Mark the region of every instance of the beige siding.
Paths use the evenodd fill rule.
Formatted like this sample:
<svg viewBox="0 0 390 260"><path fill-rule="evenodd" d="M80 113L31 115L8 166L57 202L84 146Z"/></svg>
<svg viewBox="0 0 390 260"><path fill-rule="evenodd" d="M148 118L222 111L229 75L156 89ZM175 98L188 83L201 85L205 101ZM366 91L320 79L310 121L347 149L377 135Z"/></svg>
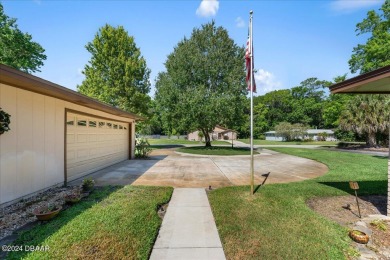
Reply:
<svg viewBox="0 0 390 260"><path fill-rule="evenodd" d="M188 136L188 140L193 141L198 141L200 140L200 136L199 138L198 133L200 131L194 131L196 132L189 133Z"/></svg>
<svg viewBox="0 0 390 260"><path fill-rule="evenodd" d="M10 126L11 130L5 133L0 136L0 204L5 203L54 185L63 183L64 179L64 154L65 108L115 120L131 123L131 119L113 115L54 98L9 86L4 84L0 84L0 107L11 115L11 122ZM134 124L132 124L132 137L131 154L134 155Z"/></svg>

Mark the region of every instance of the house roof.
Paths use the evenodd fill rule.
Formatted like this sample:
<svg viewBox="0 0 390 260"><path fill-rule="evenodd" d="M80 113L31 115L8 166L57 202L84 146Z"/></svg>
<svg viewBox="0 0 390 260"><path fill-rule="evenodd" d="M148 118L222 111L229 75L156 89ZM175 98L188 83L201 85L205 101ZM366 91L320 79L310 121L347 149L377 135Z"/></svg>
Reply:
<svg viewBox="0 0 390 260"><path fill-rule="evenodd" d="M237 131L223 127L219 125L217 125L216 128L220 128L220 129L225 130L219 133L235 132L237 133Z"/></svg>
<svg viewBox="0 0 390 260"><path fill-rule="evenodd" d="M309 134L315 134L324 133L324 132L328 134L334 134L333 130L325 129L308 129L306 132ZM277 132L275 131L269 131L264 133L268 134L274 134Z"/></svg>
<svg viewBox="0 0 390 260"><path fill-rule="evenodd" d="M390 94L390 65L358 76L344 81L333 85L329 87L332 93L346 93L377 94Z"/></svg>
<svg viewBox="0 0 390 260"><path fill-rule="evenodd" d="M307 130L307 133L310 134L319 134L321 133L334 134L334 131L333 130L325 129L311 129Z"/></svg>
<svg viewBox="0 0 390 260"><path fill-rule="evenodd" d="M22 89L49 96L80 105L94 109L114 115L137 120L144 120L144 118L133 113L127 112L84 95L72 90L48 81L15 69L0 63L0 83L7 84Z"/></svg>

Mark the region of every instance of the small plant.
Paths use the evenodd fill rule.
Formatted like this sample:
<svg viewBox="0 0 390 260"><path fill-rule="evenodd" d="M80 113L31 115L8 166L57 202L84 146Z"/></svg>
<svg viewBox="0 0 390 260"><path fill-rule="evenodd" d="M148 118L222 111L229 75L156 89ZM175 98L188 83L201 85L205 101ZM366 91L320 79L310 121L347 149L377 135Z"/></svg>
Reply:
<svg viewBox="0 0 390 260"><path fill-rule="evenodd" d="M67 204L74 204L80 201L81 200L81 196L79 190L77 190L77 191L70 194L65 195L64 199Z"/></svg>
<svg viewBox="0 0 390 260"><path fill-rule="evenodd" d="M40 214L47 214L51 212L55 211L59 209L59 207L54 204L48 203L46 207L42 207L37 210L37 213Z"/></svg>
<svg viewBox="0 0 390 260"><path fill-rule="evenodd" d="M9 123L10 125L10 118L11 116L0 108L0 135L10 130Z"/></svg>
<svg viewBox="0 0 390 260"><path fill-rule="evenodd" d="M85 179L84 179L82 183L82 189L83 191L87 191L87 192L92 190L93 189L95 184L94 180L90 177Z"/></svg>
<svg viewBox="0 0 390 260"><path fill-rule="evenodd" d="M141 137L136 139L135 150L135 157L138 158L147 158L148 156L152 150L150 147L150 145L146 138Z"/></svg>
<svg viewBox="0 0 390 260"><path fill-rule="evenodd" d="M385 222L386 221L380 220L374 220L369 224L377 228L382 231L386 231L387 230L387 226Z"/></svg>

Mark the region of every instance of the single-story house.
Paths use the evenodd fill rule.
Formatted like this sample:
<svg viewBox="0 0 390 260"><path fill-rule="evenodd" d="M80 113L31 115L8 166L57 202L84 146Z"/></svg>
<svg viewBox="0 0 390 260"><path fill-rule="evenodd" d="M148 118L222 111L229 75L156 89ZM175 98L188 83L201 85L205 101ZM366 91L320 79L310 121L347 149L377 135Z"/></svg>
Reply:
<svg viewBox="0 0 390 260"><path fill-rule="evenodd" d="M358 76L339 83L334 85L330 87L331 92L335 94L339 93L374 94L390 94L390 65ZM390 143L389 145L389 149L388 172L388 194L387 211L387 215L390 216ZM390 130L389 132L389 139L390 137Z"/></svg>
<svg viewBox="0 0 390 260"><path fill-rule="evenodd" d="M337 141L337 140L334 134L334 131L327 129L309 129L304 136L301 137L301 139L309 139L317 141L317 140L332 141ZM265 136L266 140L275 141L284 141L284 138L276 133L276 131L269 131L265 133ZM324 136L321 134L325 134Z"/></svg>
<svg viewBox="0 0 390 260"><path fill-rule="evenodd" d="M231 129L225 128L221 126L217 125L212 132L209 133L211 141L212 140L236 140L237 138L237 131ZM201 141L205 139L200 137L199 136L199 131L195 131L188 134L188 140L195 141Z"/></svg>
<svg viewBox="0 0 390 260"><path fill-rule="evenodd" d="M135 137L135 121L143 118L131 113L126 112L66 88L42 79L0 64L0 107L11 116L10 130L0 135L0 205L3 206L23 197L46 189L52 186L64 184L111 165L134 157Z"/></svg>

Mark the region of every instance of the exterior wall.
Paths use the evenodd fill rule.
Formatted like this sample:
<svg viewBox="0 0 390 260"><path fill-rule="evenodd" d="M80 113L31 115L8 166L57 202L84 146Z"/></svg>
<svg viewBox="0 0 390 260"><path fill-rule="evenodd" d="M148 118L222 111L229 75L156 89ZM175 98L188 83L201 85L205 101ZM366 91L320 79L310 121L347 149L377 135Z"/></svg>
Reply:
<svg viewBox="0 0 390 260"><path fill-rule="evenodd" d="M390 129L389 131L389 151L388 168L388 194L387 198L388 196L387 207L387 215L390 216Z"/></svg>
<svg viewBox="0 0 390 260"><path fill-rule="evenodd" d="M235 132L229 132L222 134L221 139L221 140L225 140L224 137L225 136L229 137L228 138L228 140L236 140L237 138L237 133Z"/></svg>
<svg viewBox="0 0 390 260"><path fill-rule="evenodd" d="M200 140L200 136L199 138L198 133L200 131L195 131L193 132L188 134L188 140L193 141L198 141Z"/></svg>
<svg viewBox="0 0 390 260"><path fill-rule="evenodd" d="M283 141L283 138L278 136L267 136L266 135L265 140L274 141Z"/></svg>
<svg viewBox="0 0 390 260"><path fill-rule="evenodd" d="M0 136L0 205L49 187L55 185L64 183L64 174L65 164L64 160L65 120L65 108L82 112L102 117L110 118L131 123L131 119L116 116L78 105L58 99L24 90L3 84L0 84L0 107L11 115L11 122L10 126L11 130L5 133ZM134 123L132 123L131 143L131 155L134 156Z"/></svg>

